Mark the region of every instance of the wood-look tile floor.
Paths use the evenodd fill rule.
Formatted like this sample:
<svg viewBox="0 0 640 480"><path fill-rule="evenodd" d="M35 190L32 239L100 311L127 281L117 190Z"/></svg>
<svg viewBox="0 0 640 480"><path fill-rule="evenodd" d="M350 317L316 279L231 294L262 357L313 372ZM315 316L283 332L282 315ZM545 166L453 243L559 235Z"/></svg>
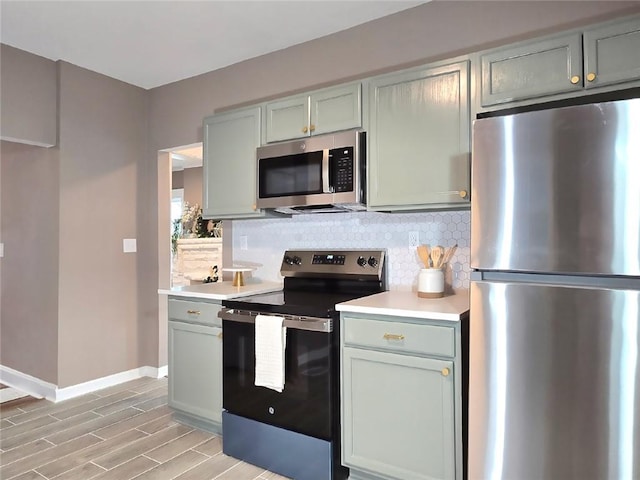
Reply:
<svg viewBox="0 0 640 480"><path fill-rule="evenodd" d="M31 480L55 479L60 480L152 480L287 480L281 476L223 454L220 437L175 422L167 405L167 378L159 379L142 378L59 403L26 397L0 404L0 480Z"/></svg>

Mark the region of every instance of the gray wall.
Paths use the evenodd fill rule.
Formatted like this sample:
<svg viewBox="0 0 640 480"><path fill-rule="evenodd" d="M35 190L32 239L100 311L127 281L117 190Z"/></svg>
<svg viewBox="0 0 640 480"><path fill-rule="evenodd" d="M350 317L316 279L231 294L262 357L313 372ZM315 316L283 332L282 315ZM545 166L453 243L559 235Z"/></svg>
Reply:
<svg viewBox="0 0 640 480"><path fill-rule="evenodd" d="M138 295L137 254L122 252L122 239L138 237L138 167L147 156L147 91L64 62L58 62L59 92L59 142L57 147L46 149L2 142L2 232L6 255L2 261L2 365L55 384L62 388L146 365L157 365L157 348L145 359L139 344L149 340L138 328ZM144 244L138 244L138 250L144 250Z"/></svg>
<svg viewBox="0 0 640 480"><path fill-rule="evenodd" d="M203 183L202 181L203 167L192 167L182 170L172 172L172 188L177 189L184 188L184 201L189 203L191 205L198 203L201 207L203 203L202 190Z"/></svg>
<svg viewBox="0 0 640 480"><path fill-rule="evenodd" d="M60 196L59 329L59 386L64 387L149 364L139 356L137 318L137 253L123 253L123 238L137 238L138 164L145 158L147 141L147 94L144 90L64 62L59 62ZM145 250L142 243L137 250Z"/></svg>
<svg viewBox="0 0 640 480"><path fill-rule="evenodd" d="M197 204L202 206L203 202L203 183L202 181L203 167L194 167L192 168L186 168L183 172L184 200L191 205Z"/></svg>
<svg viewBox="0 0 640 480"><path fill-rule="evenodd" d="M184 175L183 170L179 170L181 171L172 171L171 177L172 179L172 189L180 189L184 188Z"/></svg>
<svg viewBox="0 0 640 480"><path fill-rule="evenodd" d="M2 64L2 78L0 84L1 111L0 136L3 140L17 141L23 143L44 146L51 146L56 144L56 136L57 132L56 123L56 97L57 93L56 70L55 62L36 55L30 54L6 45L0 45L0 57Z"/></svg>
<svg viewBox="0 0 640 480"><path fill-rule="evenodd" d="M0 307L0 364L54 384L58 383L57 357L58 353L58 297L59 197L59 163L57 150L2 141L0 145L0 167L1 173L0 192L2 210L0 230L5 247L5 255L2 259Z"/></svg>
<svg viewBox="0 0 640 480"><path fill-rule="evenodd" d="M166 301L157 295L158 285L167 286L170 253L167 239L171 174L169 155L157 151L202 142L201 118L221 109L423 62L605 19L640 8L637 2L478 2L436 1L361 26L147 92L60 61L59 149L47 150L20 149L3 145L1 221L6 254L2 260L2 364L64 387L141 366L166 365ZM122 238L138 238L138 254L122 254ZM23 202L33 214L33 223L16 217L12 210ZM36 265L30 258L37 250L45 263ZM2 57L2 81L10 67ZM42 231L51 233L53 239L41 240ZM13 284L9 301L8 282ZM232 230L225 224L225 237Z"/></svg>

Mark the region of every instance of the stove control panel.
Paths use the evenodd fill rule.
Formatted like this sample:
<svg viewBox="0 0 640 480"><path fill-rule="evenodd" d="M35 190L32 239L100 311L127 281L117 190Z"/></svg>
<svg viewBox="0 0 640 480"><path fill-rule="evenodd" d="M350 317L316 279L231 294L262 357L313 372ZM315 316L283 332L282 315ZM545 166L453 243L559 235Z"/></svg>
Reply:
<svg viewBox="0 0 640 480"><path fill-rule="evenodd" d="M285 264L290 265L300 265L302 264L302 260L299 256L295 255L291 256L287 255L285 255L283 261Z"/></svg>
<svg viewBox="0 0 640 480"><path fill-rule="evenodd" d="M281 269L281 274L285 277L301 277L305 276L314 277L373 278L383 278L385 259L385 250L325 250L319 251L315 250L289 250L284 253Z"/></svg>
<svg viewBox="0 0 640 480"><path fill-rule="evenodd" d="M346 256L342 254L336 254L329 253L325 254L314 254L312 260L312 264L317 265L344 265L345 263Z"/></svg>
<svg viewBox="0 0 640 480"><path fill-rule="evenodd" d="M379 264L380 260L375 256L374 255L370 255L367 259L365 256L359 256L357 260L357 264L363 268L369 267L376 268Z"/></svg>

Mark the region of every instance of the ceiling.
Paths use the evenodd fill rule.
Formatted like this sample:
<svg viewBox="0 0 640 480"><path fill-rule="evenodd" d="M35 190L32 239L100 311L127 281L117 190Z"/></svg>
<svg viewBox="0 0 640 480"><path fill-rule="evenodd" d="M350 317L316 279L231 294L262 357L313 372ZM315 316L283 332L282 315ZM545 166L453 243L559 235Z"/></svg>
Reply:
<svg viewBox="0 0 640 480"><path fill-rule="evenodd" d="M192 146L181 149L171 151L172 171L184 170L186 168L200 167L203 163L203 146L201 144L197 146Z"/></svg>
<svg viewBox="0 0 640 480"><path fill-rule="evenodd" d="M24 1L0 0L0 42L54 60L62 60L143 88L148 89L184 79L343 30L427 2L398 0L384 1L355 0L345 1L300 0L296 1L201 1L179 0L103 1Z"/></svg>

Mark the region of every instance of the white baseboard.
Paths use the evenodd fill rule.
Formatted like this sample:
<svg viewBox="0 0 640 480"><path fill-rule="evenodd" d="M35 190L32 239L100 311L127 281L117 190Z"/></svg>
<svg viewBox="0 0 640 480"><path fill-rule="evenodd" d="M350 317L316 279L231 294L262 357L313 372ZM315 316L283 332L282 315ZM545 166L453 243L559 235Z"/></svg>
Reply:
<svg viewBox="0 0 640 480"><path fill-rule="evenodd" d="M0 403L2 403L10 401L28 396L28 394L15 389L10 387L0 389Z"/></svg>
<svg viewBox="0 0 640 480"><path fill-rule="evenodd" d="M167 375L168 366L156 367L145 366L67 387L59 388L55 385L7 367L0 364L0 383L26 393L31 396L38 398L45 398L53 402L57 402L69 399L142 377L161 378Z"/></svg>
<svg viewBox="0 0 640 480"><path fill-rule="evenodd" d="M51 392L55 392L56 387L55 385L44 381L37 378L2 365L0 365L0 383L1 383L17 390L24 392L35 398L49 398L48 396Z"/></svg>
<svg viewBox="0 0 640 480"><path fill-rule="evenodd" d="M166 365L162 367L152 367L148 366L140 367L141 376L155 378L159 379L168 375L168 366Z"/></svg>

